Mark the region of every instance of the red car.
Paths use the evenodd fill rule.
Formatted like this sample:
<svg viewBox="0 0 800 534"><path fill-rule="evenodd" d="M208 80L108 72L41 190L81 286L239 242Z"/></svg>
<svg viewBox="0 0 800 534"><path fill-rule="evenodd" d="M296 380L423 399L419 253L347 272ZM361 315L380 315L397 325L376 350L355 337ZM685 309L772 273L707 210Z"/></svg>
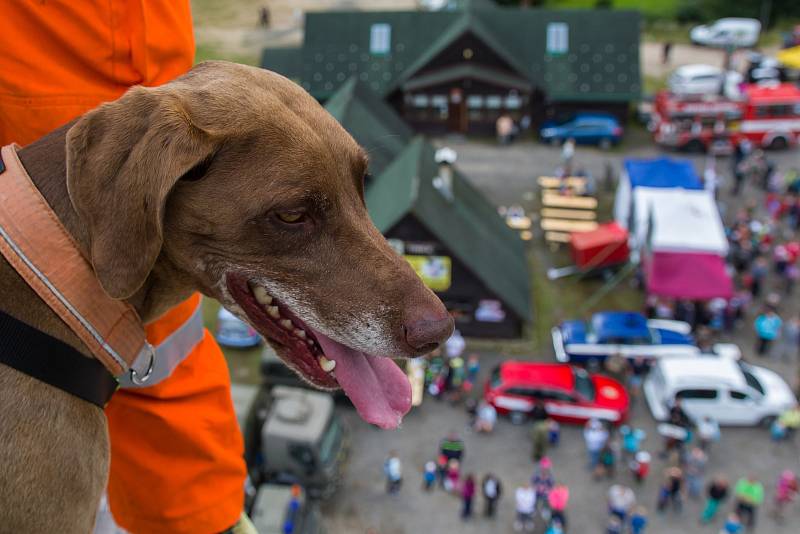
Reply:
<svg viewBox="0 0 800 534"><path fill-rule="evenodd" d="M587 373L584 369L567 364L506 361L494 369L490 379L485 386L484 399L494 406L500 414L510 414L512 422L520 423L527 419L537 400L544 402L545 409L552 418L560 422L581 424L592 418L609 421L615 425L626 421L629 407L629 397L623 386L617 381L605 376Z"/></svg>

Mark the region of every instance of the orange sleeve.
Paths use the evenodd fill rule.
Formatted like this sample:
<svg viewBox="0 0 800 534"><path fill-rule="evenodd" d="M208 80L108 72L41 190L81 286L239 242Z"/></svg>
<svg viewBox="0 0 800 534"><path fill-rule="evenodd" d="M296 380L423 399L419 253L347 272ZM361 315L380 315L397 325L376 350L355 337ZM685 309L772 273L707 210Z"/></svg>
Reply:
<svg viewBox="0 0 800 534"><path fill-rule="evenodd" d="M2 12L3 26L0 37L0 145L16 142L25 145L104 102L118 98L131 84L159 85L187 71L193 63L194 46L189 0L130 0L96 1L50 0L5 2ZM245 473L242 441L231 402L229 377L224 357L209 333L167 381L150 388L117 392L107 409L112 453L109 494L112 512L120 526L134 533L207 533L225 530L236 522L242 510ZM156 343L171 332L195 307L197 295L147 327L149 340Z"/></svg>

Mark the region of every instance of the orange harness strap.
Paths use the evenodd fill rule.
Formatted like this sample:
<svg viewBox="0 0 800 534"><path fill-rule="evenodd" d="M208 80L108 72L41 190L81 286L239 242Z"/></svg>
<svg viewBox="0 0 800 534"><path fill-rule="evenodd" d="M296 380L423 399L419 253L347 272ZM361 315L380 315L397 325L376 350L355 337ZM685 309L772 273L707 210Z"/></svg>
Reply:
<svg viewBox="0 0 800 534"><path fill-rule="evenodd" d="M144 328L136 311L125 302L111 298L105 293L90 264L81 254L73 238L62 225L29 177L18 157L18 144L3 146L0 153L5 169L0 176L0 251L6 259L35 291L70 328L113 375L119 376L129 371L141 375L144 371L130 369L142 352L149 352L151 371L154 357L153 348L146 341Z"/></svg>

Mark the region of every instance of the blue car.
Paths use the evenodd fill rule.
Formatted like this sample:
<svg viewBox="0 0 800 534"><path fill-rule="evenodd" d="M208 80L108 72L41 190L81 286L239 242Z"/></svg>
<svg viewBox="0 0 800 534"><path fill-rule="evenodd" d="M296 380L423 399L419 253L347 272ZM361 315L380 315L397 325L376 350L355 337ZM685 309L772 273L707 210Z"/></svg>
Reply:
<svg viewBox="0 0 800 534"><path fill-rule="evenodd" d="M551 333L557 360L561 362L586 363L590 361L601 362L610 355L619 354L628 358L642 357L652 359L667 356L697 355L701 352L695 345L689 324L681 321L646 319L641 313L622 311L608 311L594 314L589 322L575 320L565 321L553 328Z"/></svg>
<svg viewBox="0 0 800 534"><path fill-rule="evenodd" d="M560 124L552 123L545 123L540 131L540 136L543 142L554 144L560 144L572 137L577 144L596 145L605 149L620 143L623 133L623 129L618 121L614 116L606 114L599 114L579 113L568 121Z"/></svg>
<svg viewBox="0 0 800 534"><path fill-rule="evenodd" d="M216 334L215 338L219 344L226 347L241 348L247 348L254 347L260 344L261 340L261 336L248 324L241 320L225 308L220 308L217 319Z"/></svg>

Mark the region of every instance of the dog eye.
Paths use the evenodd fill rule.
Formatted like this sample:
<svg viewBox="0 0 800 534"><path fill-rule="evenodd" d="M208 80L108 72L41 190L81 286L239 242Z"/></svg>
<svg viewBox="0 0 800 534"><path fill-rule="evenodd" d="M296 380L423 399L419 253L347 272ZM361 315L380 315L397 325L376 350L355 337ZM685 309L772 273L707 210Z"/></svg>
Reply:
<svg viewBox="0 0 800 534"><path fill-rule="evenodd" d="M304 212L296 211L288 211L284 212L277 212L276 215L279 220L287 224L296 224L304 222L306 215Z"/></svg>

